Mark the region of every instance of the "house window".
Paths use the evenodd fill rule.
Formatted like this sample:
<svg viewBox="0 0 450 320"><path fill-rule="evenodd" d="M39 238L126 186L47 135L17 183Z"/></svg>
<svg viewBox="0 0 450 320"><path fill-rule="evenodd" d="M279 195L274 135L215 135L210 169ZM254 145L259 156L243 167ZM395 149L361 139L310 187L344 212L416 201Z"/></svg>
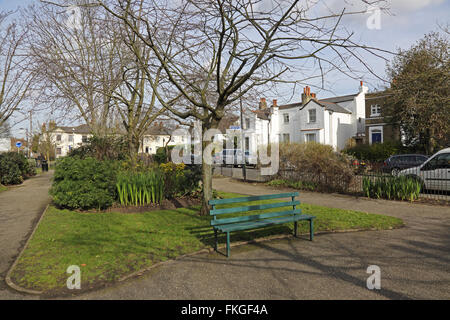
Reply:
<svg viewBox="0 0 450 320"><path fill-rule="evenodd" d="M306 139L306 142L316 142L316 134L314 133L309 133L305 135Z"/></svg>
<svg viewBox="0 0 450 320"><path fill-rule="evenodd" d="M245 151L248 151L249 149L249 137L245 137Z"/></svg>
<svg viewBox="0 0 450 320"><path fill-rule="evenodd" d="M57 155L61 155L61 153L62 149L60 148L56 148L56 153Z"/></svg>
<svg viewBox="0 0 450 320"><path fill-rule="evenodd" d="M377 104L372 104L371 107L371 117L380 116L381 114L381 107Z"/></svg>
<svg viewBox="0 0 450 320"><path fill-rule="evenodd" d="M250 129L250 119L249 118L245 118L245 129Z"/></svg>
<svg viewBox="0 0 450 320"><path fill-rule="evenodd" d="M308 118L308 123L315 123L316 121L316 109L312 109L308 110L309 120Z"/></svg>
<svg viewBox="0 0 450 320"><path fill-rule="evenodd" d="M290 135L288 133L284 133L283 136L283 142L285 142L289 143L290 141Z"/></svg>
<svg viewBox="0 0 450 320"><path fill-rule="evenodd" d="M290 114L286 113L284 115L283 113L284 122L285 124L289 123L289 115Z"/></svg>
<svg viewBox="0 0 450 320"><path fill-rule="evenodd" d="M68 140L69 142L73 142L74 138L74 136L73 135L69 135Z"/></svg>
<svg viewBox="0 0 450 320"><path fill-rule="evenodd" d="M145 149L145 153L147 153L148 155L149 151L149 147L146 147Z"/></svg>
<svg viewBox="0 0 450 320"><path fill-rule="evenodd" d="M82 137L82 141L83 143L87 143L88 141L88 140L87 136L83 135Z"/></svg>
<svg viewBox="0 0 450 320"><path fill-rule="evenodd" d="M61 141L61 135L57 135L56 137L56 141Z"/></svg>

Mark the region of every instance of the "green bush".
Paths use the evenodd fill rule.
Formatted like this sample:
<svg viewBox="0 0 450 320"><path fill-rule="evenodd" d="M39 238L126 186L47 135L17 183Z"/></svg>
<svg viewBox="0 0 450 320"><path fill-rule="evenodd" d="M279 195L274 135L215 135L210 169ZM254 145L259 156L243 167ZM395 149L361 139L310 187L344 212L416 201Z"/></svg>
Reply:
<svg viewBox="0 0 450 320"><path fill-rule="evenodd" d="M400 143L392 142L388 141L383 143L376 143L371 145L367 144L362 144L352 147L344 149L343 152L353 156L360 160L364 160L372 162L381 162L385 160L394 154L403 153L404 149Z"/></svg>
<svg viewBox="0 0 450 320"><path fill-rule="evenodd" d="M19 153L13 152L6 153L0 154L0 183L5 185L20 184L25 179L36 174L35 167L28 161L24 155Z"/></svg>
<svg viewBox="0 0 450 320"><path fill-rule="evenodd" d="M163 163L159 166L164 175L165 187L165 198L173 198L177 196L182 196L194 193L198 189L201 178L201 166L197 165L187 166L184 163L176 164L172 162L166 162L168 163Z"/></svg>
<svg viewBox="0 0 450 320"><path fill-rule="evenodd" d="M75 157L83 159L88 157L92 157L98 160L126 160L128 153L128 145L125 136L118 136L112 135L110 136L93 136L89 138L87 143L77 148L71 150L68 156L71 157Z"/></svg>
<svg viewBox="0 0 450 320"><path fill-rule="evenodd" d="M154 160L159 164L166 163L170 161L170 154L172 150L175 146L173 145L169 145L171 146L163 147L159 147L156 151L155 155L154 156Z"/></svg>
<svg viewBox="0 0 450 320"><path fill-rule="evenodd" d="M406 200L413 201L419 198L419 196L421 189L421 183L419 180L409 177L402 176L398 177L363 177L363 189L364 195L370 198L380 198L402 200Z"/></svg>
<svg viewBox="0 0 450 320"><path fill-rule="evenodd" d="M288 187L296 189L303 190L313 191L317 189L317 185L311 182L296 181L292 181L281 179L275 179L268 182L267 185L275 187Z"/></svg>
<svg viewBox="0 0 450 320"><path fill-rule="evenodd" d="M53 201L60 207L72 209L89 209L93 208L102 209L106 208L112 205L116 196L116 173L118 169L118 162L110 161L100 161L92 157L88 157L83 159L76 157L66 157L57 162L55 171L53 184L50 193L53 197Z"/></svg>
<svg viewBox="0 0 450 320"><path fill-rule="evenodd" d="M333 151L332 146L311 142L306 143L284 143L280 144L279 152L280 156L280 167L276 178L289 181L296 184L300 188L314 189L318 191L332 191L343 192L347 191L354 177L354 173L352 168L350 159L345 155Z"/></svg>

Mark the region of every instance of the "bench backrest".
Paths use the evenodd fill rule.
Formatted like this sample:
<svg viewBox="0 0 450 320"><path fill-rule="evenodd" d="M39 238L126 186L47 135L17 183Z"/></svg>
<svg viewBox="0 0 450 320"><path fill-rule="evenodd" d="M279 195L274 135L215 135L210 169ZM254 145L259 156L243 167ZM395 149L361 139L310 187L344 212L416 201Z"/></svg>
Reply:
<svg viewBox="0 0 450 320"><path fill-rule="evenodd" d="M301 209L295 207L301 203L294 198L300 194L297 192L293 192L287 193L266 195L221 199L214 199L209 201L209 203L212 207L209 214L214 217L211 221L212 226L249 221L261 220L262 219L301 214ZM269 212L253 215L246 215L235 217L217 219L217 216L224 214L229 214L242 213L252 211L286 207L292 205L292 209L287 210L286 208L281 211L273 212ZM264 200L279 199L281 198L291 198L291 201L271 203L248 205L217 209L216 206L226 204L236 204L240 203Z"/></svg>

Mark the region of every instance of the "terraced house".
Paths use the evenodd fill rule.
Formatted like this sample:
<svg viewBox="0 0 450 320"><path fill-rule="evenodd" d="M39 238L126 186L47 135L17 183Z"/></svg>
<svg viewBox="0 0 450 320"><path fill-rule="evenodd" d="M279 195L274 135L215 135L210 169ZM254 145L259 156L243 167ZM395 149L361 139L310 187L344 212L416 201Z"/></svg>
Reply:
<svg viewBox="0 0 450 320"><path fill-rule="evenodd" d="M261 99L257 110L244 110L244 129L245 149L255 153L258 145L280 141L295 142L299 143L310 141L331 145L336 151L344 148L349 139L353 138L363 144L365 135L366 99L368 89L361 81L358 92L349 95L319 99L316 94L311 92L310 87L305 87L301 96L301 100L295 103L282 105L277 105L277 100L273 100L272 105L268 107L265 98Z"/></svg>
<svg viewBox="0 0 450 320"><path fill-rule="evenodd" d="M382 113L386 104L388 95L385 91L381 92L375 92L366 94L366 110L365 131L364 142L369 144L380 143L387 141L400 141L401 137L400 126L396 126L389 122L388 116Z"/></svg>

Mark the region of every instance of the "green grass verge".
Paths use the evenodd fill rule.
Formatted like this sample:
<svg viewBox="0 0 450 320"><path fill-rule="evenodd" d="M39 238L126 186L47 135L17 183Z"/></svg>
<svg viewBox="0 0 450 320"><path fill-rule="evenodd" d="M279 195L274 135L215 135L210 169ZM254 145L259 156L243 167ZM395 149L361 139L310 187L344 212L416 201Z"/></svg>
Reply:
<svg viewBox="0 0 450 320"><path fill-rule="evenodd" d="M2 185L1 183L0 186L0 192L5 191L8 189L7 187Z"/></svg>
<svg viewBox="0 0 450 320"><path fill-rule="evenodd" d="M213 243L213 233L209 223L210 218L198 216L198 207L155 211L134 214L114 213L79 213L67 210L61 210L50 206L34 235L12 274L13 281L22 287L39 290L57 290L65 287L68 275L66 271L69 265L77 265L81 267L82 288L95 286L102 283L114 281L127 274L158 262L167 260L183 254L197 251L203 248L210 248ZM306 204L301 204L302 211L316 216L315 231L332 231L348 229L388 229L403 226L402 220L387 216ZM231 238L232 242L279 234L290 233L293 229L293 224L285 224L253 231L232 233ZM308 222L301 222L298 229L302 232L308 232ZM241 195L218 192L221 197L233 197ZM259 203L277 202L271 199ZM222 235L220 242L225 240Z"/></svg>

